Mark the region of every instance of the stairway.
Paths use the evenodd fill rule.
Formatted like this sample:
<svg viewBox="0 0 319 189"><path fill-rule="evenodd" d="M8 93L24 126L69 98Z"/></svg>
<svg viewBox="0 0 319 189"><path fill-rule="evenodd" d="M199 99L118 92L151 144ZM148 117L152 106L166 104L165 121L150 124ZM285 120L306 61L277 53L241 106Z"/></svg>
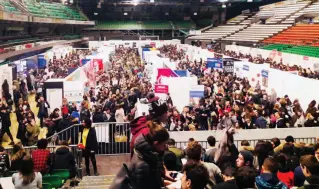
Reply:
<svg viewBox="0 0 319 189"><path fill-rule="evenodd" d="M111 184L115 176L113 175L105 175L101 176L87 176L83 177L82 181L81 181L77 187L74 188L79 189L107 189Z"/></svg>

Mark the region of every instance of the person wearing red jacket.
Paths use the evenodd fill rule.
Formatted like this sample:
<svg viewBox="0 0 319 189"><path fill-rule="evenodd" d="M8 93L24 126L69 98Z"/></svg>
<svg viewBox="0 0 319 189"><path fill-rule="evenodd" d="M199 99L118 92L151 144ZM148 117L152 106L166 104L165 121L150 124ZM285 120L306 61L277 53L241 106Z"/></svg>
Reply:
<svg viewBox="0 0 319 189"><path fill-rule="evenodd" d="M133 155L133 151L135 139L140 135L142 134L144 135L148 134L149 130L148 124L147 123L148 121L152 121L156 122L160 124L166 121L167 119L167 115L168 107L166 103L164 102L165 103L160 102L159 97L155 96L155 94L154 93L150 93L147 95L147 99L150 106L149 107L149 115L144 115L136 118L132 121L131 121L130 125L132 137L130 145L131 153L131 158ZM134 111L131 113L135 113Z"/></svg>

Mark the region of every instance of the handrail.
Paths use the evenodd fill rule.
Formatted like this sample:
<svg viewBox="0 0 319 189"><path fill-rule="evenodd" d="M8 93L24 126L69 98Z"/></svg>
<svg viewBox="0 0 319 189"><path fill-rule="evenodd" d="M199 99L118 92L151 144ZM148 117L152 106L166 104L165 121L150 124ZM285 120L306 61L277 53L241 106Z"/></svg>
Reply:
<svg viewBox="0 0 319 189"><path fill-rule="evenodd" d="M75 127L76 126L80 126L83 124L74 124L69 127L65 129L60 131L60 132L55 133L51 136L45 139L47 139L47 140L51 139L56 136L62 133Z"/></svg>

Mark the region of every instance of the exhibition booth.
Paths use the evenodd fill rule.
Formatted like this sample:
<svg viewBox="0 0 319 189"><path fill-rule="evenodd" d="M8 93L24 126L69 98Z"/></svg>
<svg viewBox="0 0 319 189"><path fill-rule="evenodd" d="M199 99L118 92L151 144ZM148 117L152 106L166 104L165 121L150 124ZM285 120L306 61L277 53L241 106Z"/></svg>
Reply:
<svg viewBox="0 0 319 189"><path fill-rule="evenodd" d="M237 53L241 53L245 55L249 55L249 54L253 57L261 57L265 59L269 58L277 62L278 63L282 62L283 64L292 66L295 65L300 66L303 68L309 68L312 70L317 70L319 67L319 58L304 56L295 54L287 53L282 52L274 50L267 50L242 46L234 45L226 45L225 49L229 51L233 51Z"/></svg>

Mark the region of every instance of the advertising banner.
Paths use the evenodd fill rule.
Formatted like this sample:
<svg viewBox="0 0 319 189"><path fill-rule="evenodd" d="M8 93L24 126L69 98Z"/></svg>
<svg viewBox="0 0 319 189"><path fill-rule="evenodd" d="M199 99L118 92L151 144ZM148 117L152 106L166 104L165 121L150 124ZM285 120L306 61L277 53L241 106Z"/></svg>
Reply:
<svg viewBox="0 0 319 189"><path fill-rule="evenodd" d="M247 65L243 65L243 70L248 71L249 71L249 66Z"/></svg>
<svg viewBox="0 0 319 189"><path fill-rule="evenodd" d="M91 59L81 59L80 61L82 65L83 66L89 62L90 62Z"/></svg>
<svg viewBox="0 0 319 189"><path fill-rule="evenodd" d="M45 68L47 63L44 55L40 55L36 56L38 57L38 68L40 69L44 69Z"/></svg>
<svg viewBox="0 0 319 189"><path fill-rule="evenodd" d="M261 71L262 79L262 86L266 88L268 88L268 74L269 74L268 70L263 70Z"/></svg>
<svg viewBox="0 0 319 189"><path fill-rule="evenodd" d="M168 85L155 84L155 93L162 93L167 94L169 91Z"/></svg>
<svg viewBox="0 0 319 189"><path fill-rule="evenodd" d="M226 73L233 73L234 71L234 61L232 60L225 60L224 58L223 64L223 68Z"/></svg>
<svg viewBox="0 0 319 189"><path fill-rule="evenodd" d="M223 59L221 58L207 58L207 63L206 67L209 68L221 68L219 69L223 68Z"/></svg>
<svg viewBox="0 0 319 189"><path fill-rule="evenodd" d="M174 70L174 71L178 76L183 77L187 77L187 70Z"/></svg>
<svg viewBox="0 0 319 189"><path fill-rule="evenodd" d="M97 69L98 67L98 70L103 70L104 69L103 60L101 59L93 59L93 64L94 64Z"/></svg>
<svg viewBox="0 0 319 189"><path fill-rule="evenodd" d="M178 77L178 75L170 69L168 68L159 68L157 69L158 71L157 79L155 79L159 82L157 83L161 83L161 79L164 77Z"/></svg>
<svg viewBox="0 0 319 189"><path fill-rule="evenodd" d="M201 98L204 97L204 85L194 85L196 86L191 86L190 90L189 95L190 96L189 103L191 106L198 105Z"/></svg>

